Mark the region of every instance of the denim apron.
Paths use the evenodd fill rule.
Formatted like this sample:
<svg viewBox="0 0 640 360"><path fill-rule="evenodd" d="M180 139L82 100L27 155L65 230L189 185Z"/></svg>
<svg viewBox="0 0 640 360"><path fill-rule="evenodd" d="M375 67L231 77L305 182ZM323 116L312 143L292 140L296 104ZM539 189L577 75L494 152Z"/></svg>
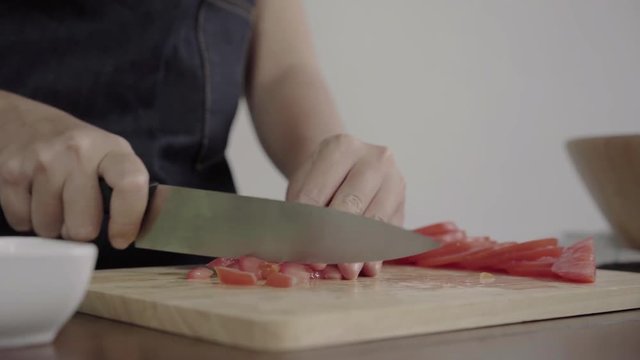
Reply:
<svg viewBox="0 0 640 360"><path fill-rule="evenodd" d="M254 0L1 0L0 5L0 88L59 108L86 122L126 138L146 166L152 179L160 183L229 192L236 192L225 154L228 135L244 85L246 60L251 36ZM99 247L98 268L198 263L207 260L199 257L137 249L132 246L125 250L114 250L106 240L106 221L97 243ZM0 235L14 234L0 211Z"/></svg>

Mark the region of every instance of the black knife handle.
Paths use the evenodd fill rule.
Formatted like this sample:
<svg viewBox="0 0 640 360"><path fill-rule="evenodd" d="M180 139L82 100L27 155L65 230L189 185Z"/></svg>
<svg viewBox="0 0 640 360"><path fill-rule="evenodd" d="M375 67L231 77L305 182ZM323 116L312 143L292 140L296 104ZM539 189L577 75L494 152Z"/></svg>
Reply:
<svg viewBox="0 0 640 360"><path fill-rule="evenodd" d="M99 178L99 185L101 193L103 206L103 211L105 215L110 215L110 204L112 193L112 189L106 182L103 178ZM148 189L147 209L149 205L157 187L159 184L156 182L151 182Z"/></svg>

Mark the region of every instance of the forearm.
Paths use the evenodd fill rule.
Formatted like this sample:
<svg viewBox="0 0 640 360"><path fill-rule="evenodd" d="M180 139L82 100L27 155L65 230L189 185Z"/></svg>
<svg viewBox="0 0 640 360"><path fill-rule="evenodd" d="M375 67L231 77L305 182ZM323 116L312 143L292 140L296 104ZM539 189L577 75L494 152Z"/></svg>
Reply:
<svg viewBox="0 0 640 360"><path fill-rule="evenodd" d="M259 138L266 152L283 174L289 179L304 160L308 158L320 142L328 136L343 132L342 124L334 103L319 69L312 43L310 31L306 22L302 5L299 0L258 0L256 11L256 20L250 59L248 66L247 97L254 124Z"/></svg>
<svg viewBox="0 0 640 360"><path fill-rule="evenodd" d="M319 70L312 64L302 64L297 66L291 66L271 81L254 88L249 99L249 105L258 136L268 155L283 174L289 178L295 171L312 153L321 141L329 136L344 132L343 125L327 86Z"/></svg>

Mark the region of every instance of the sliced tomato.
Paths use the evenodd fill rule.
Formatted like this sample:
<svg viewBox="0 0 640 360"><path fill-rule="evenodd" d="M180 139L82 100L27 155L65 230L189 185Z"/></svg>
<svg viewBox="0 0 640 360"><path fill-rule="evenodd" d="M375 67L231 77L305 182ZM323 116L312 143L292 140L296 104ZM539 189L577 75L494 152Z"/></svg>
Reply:
<svg viewBox="0 0 640 360"><path fill-rule="evenodd" d="M265 284L268 286L282 288L289 288L294 286L299 283L299 279L296 277L291 275L275 272L277 273L271 273L266 279Z"/></svg>
<svg viewBox="0 0 640 360"><path fill-rule="evenodd" d="M554 259L559 258L563 251L562 247L550 246L546 247L525 251L514 251L510 253L504 255L499 258L493 266L497 268L502 268L506 265L513 261L533 261L538 260L542 258L552 258Z"/></svg>
<svg viewBox="0 0 640 360"><path fill-rule="evenodd" d="M457 263L474 254L492 248L492 244L475 244L467 243L471 247L466 250L461 252L448 254L443 256L427 257L419 259L415 264L422 267L435 267L448 265L452 264Z"/></svg>
<svg viewBox="0 0 640 360"><path fill-rule="evenodd" d="M444 243L456 240L464 240L466 235L464 231L459 230L455 223L448 221L429 225L415 229L413 231L425 236L432 238L439 242ZM425 253L419 254L401 258L384 261L383 263L401 265L413 265Z"/></svg>
<svg viewBox="0 0 640 360"><path fill-rule="evenodd" d="M517 253L525 252L545 247L553 247L557 246L557 239L553 238L546 238L543 239L527 241L522 243L512 243L508 245L496 248L492 251L484 254L480 257L473 260L468 259L464 261L464 267L471 269L488 269L495 268L501 264L511 260L513 258L517 258Z"/></svg>
<svg viewBox="0 0 640 360"><path fill-rule="evenodd" d="M488 236L467 236L466 239L469 242L475 245L476 244L494 244L498 243L494 240L493 240Z"/></svg>
<svg viewBox="0 0 640 360"><path fill-rule="evenodd" d="M471 244L463 240L458 240L456 241L448 242L435 249L425 252L416 256L416 262L420 267L425 265L419 265L423 262L429 259L433 259L451 255L455 254L459 254L467 251L471 248Z"/></svg>
<svg viewBox="0 0 640 360"><path fill-rule="evenodd" d="M410 256L402 258L387 260L384 261L385 264L402 265L414 265L419 255L413 255L415 256Z"/></svg>
<svg viewBox="0 0 640 360"><path fill-rule="evenodd" d="M504 268L508 274L520 276L537 277L549 277L553 278L558 276L551 270L556 258L548 257L533 261L513 261L505 265Z"/></svg>
<svg viewBox="0 0 640 360"><path fill-rule="evenodd" d="M262 264L267 262L263 260L252 256L243 256L239 258L238 265L240 270L252 273L259 279L262 279L260 268Z"/></svg>
<svg viewBox="0 0 640 360"><path fill-rule="evenodd" d="M414 231L423 235L428 236L435 236L459 230L456 224L450 221L441 222L432 224L415 229Z"/></svg>
<svg viewBox="0 0 640 360"><path fill-rule="evenodd" d="M252 273L231 268L225 267L215 267L214 269L221 283L229 285L239 285L244 286L255 285L257 282L257 277Z"/></svg>
<svg viewBox="0 0 640 360"><path fill-rule="evenodd" d="M206 267L210 269L214 269L215 267L219 267L238 268L239 259L237 258L229 258L221 257L213 260L206 265Z"/></svg>
<svg viewBox="0 0 640 360"><path fill-rule="evenodd" d="M192 280L197 280L208 279L212 277L213 273L213 271L206 267L200 266L190 270L187 274L187 279Z"/></svg>
<svg viewBox="0 0 640 360"><path fill-rule="evenodd" d="M552 271L565 279L580 282L591 283L595 281L596 270L595 263L595 258L593 246L593 241L590 237L569 246L552 266Z"/></svg>

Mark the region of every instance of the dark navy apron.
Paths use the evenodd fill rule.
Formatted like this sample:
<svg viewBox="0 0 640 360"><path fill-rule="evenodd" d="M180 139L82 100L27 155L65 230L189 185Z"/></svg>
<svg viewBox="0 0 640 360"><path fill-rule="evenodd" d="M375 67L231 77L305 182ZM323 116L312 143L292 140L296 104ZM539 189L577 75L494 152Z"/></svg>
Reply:
<svg viewBox="0 0 640 360"><path fill-rule="evenodd" d="M232 175L225 157L228 134L244 86L245 68L252 29L253 0L1 0L0 5L0 88L59 108L82 120L126 138L146 165L152 179L161 183L235 193ZM97 242L100 250L97 268L199 263L206 258L136 249L114 250L106 240L105 224ZM14 234L0 211L0 235Z"/></svg>

